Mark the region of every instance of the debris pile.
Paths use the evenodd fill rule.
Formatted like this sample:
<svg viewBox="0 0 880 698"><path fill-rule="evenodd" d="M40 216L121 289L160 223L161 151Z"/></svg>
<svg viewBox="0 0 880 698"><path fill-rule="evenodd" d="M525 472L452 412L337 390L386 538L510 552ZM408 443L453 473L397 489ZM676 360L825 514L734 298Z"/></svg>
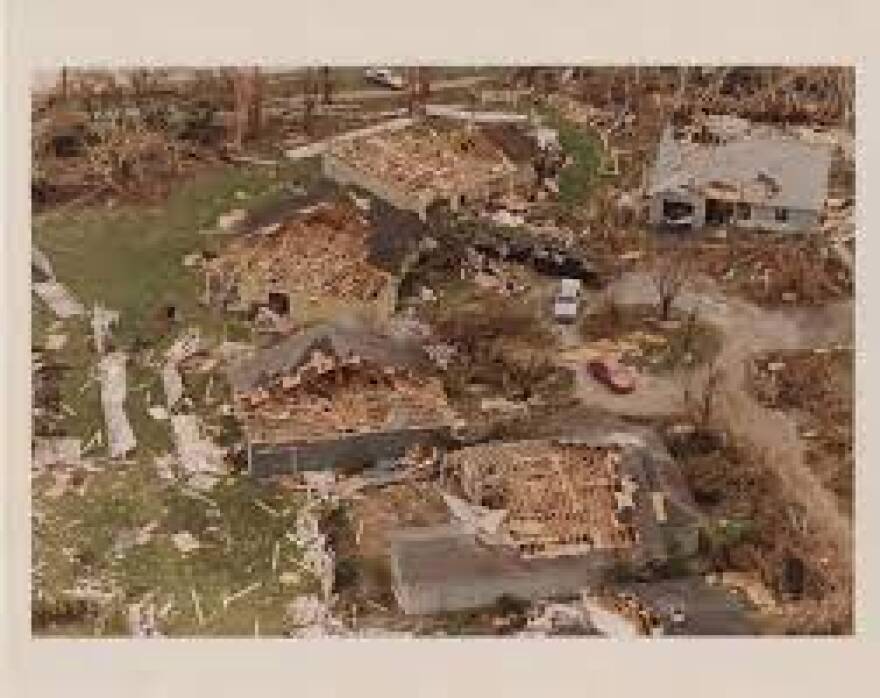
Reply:
<svg viewBox="0 0 880 698"><path fill-rule="evenodd" d="M376 300L388 281L388 275L368 263L369 250L367 243L369 227L354 207L347 202L334 205L321 205L300 217L288 221L272 234L253 235L233 240L221 256L212 262L212 286L221 286L235 296L246 303L265 303L271 293L291 294L296 293L310 299L327 297L351 301L369 301Z"/></svg>
<svg viewBox="0 0 880 698"><path fill-rule="evenodd" d="M239 413L254 426L254 431L270 441L276 438L307 439L336 434L367 431L406 425L429 425L451 419L452 414L446 400L442 382L435 378L418 376L409 370L383 366L355 357L342 361L317 351L310 360L291 376L284 376L239 397Z"/></svg>
<svg viewBox="0 0 880 698"><path fill-rule="evenodd" d="M215 445L210 439L201 436L202 429L198 416L191 414L179 414L171 417L171 421L177 457L181 466L190 479L190 483L197 489L210 489L214 484L219 476L225 473L224 458L227 451Z"/></svg>
<svg viewBox="0 0 880 698"><path fill-rule="evenodd" d="M470 447L449 455L449 465L457 475L466 497L472 504L508 511L500 530L527 556L551 556L580 553L596 548L628 548L638 541L638 533L632 522L634 482L620 473L621 454L618 450L556 444L551 442L533 441Z"/></svg>
<svg viewBox="0 0 880 698"><path fill-rule="evenodd" d="M101 385L101 401L104 413L108 439L108 450L111 457L116 458L123 457L136 447L136 439L130 423L124 409L124 405L126 397L126 374L125 369L127 357L123 352L113 352L102 357L98 366Z"/></svg>
<svg viewBox="0 0 880 698"><path fill-rule="evenodd" d="M427 196L429 200L446 199L456 196L479 197L507 182L517 169L499 149L477 130L454 129L446 132L425 127L384 134L364 139L347 141L334 149L333 155L358 169L379 177L412 194Z"/></svg>

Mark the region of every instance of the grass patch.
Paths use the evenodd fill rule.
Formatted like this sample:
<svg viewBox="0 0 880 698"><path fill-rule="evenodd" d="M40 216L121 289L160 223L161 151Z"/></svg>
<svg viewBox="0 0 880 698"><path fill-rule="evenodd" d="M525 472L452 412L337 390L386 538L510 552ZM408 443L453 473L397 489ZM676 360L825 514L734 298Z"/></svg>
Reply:
<svg viewBox="0 0 880 698"><path fill-rule="evenodd" d="M199 305L204 279L199 270L183 267L182 260L185 255L203 250L218 242L198 231L212 228L219 215L234 208L250 209L269 204L283 195L283 184L293 182L303 183L315 176L314 165L306 163L278 169L225 167L201 173L178 187L161 206L123 204L113 207L88 207L70 211L51 211L34 219L33 240L50 258L60 281L66 284L88 308L96 301L121 312L119 328L115 335L123 343L139 338L152 338L157 332L155 318L164 305L175 304L185 323L199 325L218 334L223 332L223 317Z"/></svg>
<svg viewBox="0 0 880 698"><path fill-rule="evenodd" d="M573 161L561 171L559 178L559 201L565 207L570 208L584 203L587 196L597 175L601 157L601 144L595 135L561 116L556 110L548 108L544 112L549 126L557 130L561 148Z"/></svg>
<svg viewBox="0 0 880 698"><path fill-rule="evenodd" d="M277 574L297 568L301 550L284 535L294 529L299 498L253 481L229 478L207 495L217 506L185 495L176 487L159 480L147 466L112 467L103 472L87 476L83 495L71 488L56 501L42 497L53 476L44 476L35 483L39 516L34 530L34 562L41 575L39 586L43 605L51 607L78 578L105 580L123 590L121 596L108 611L104 632L125 633L125 607L151 593L158 608L170 602L172 608L160 626L169 635L248 635L254 632L254 621L258 618L261 634L281 635L284 608L296 593L311 589L314 582L306 572L297 588L281 586ZM94 633L94 618L86 616L74 622L36 629L43 634ZM189 530L203 546L185 555L174 546L171 534ZM261 587L223 608L223 598L260 581ZM152 539L136 545L136 531L155 521ZM192 589L196 590L206 622L200 626L192 599ZM279 514L273 517L254 503L259 499ZM271 570L276 540L280 549L276 571Z"/></svg>

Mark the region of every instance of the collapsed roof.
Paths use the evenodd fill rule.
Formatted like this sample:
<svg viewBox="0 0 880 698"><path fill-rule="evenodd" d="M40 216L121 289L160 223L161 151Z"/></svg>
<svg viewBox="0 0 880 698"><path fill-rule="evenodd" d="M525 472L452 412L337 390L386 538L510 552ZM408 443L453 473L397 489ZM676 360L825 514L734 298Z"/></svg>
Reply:
<svg viewBox="0 0 880 698"><path fill-rule="evenodd" d="M662 526L685 523L692 517L689 498L667 473L663 463L639 450L590 442L553 440L531 440L516 442L492 443L471 447L449 454L447 461L470 504L508 511L501 528L503 538L528 556L552 556L583 553L594 549L625 550L638 545L657 546Z"/></svg>
<svg viewBox="0 0 880 698"><path fill-rule="evenodd" d="M336 435L448 423L452 417L440 379L421 373L428 361L421 348L406 341L383 336L365 329L335 325L322 325L288 338L230 369L230 381L236 393L238 411L253 437L261 441L278 443L316 439Z"/></svg>
<svg viewBox="0 0 880 698"><path fill-rule="evenodd" d="M273 226L274 230L234 239L212 265L213 270L230 285L235 286L241 299L247 301L261 301L271 292L297 293L310 297L328 297L350 301L368 301L376 299L387 284L390 275L369 263L368 239L372 229L351 204L345 202L334 204L319 204L291 219Z"/></svg>
<svg viewBox="0 0 880 698"><path fill-rule="evenodd" d="M517 170L501 149L477 130L470 131L460 128L450 130L419 127L395 132L378 134L367 138L343 142L336 145L332 152L333 156L353 166L390 182L411 194L426 195L432 200L460 194L475 194L485 186L500 181Z"/></svg>

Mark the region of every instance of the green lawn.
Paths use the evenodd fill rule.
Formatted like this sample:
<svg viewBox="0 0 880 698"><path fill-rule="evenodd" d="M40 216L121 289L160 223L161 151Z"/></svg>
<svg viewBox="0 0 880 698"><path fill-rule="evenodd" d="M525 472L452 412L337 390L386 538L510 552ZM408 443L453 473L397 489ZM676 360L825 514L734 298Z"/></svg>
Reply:
<svg viewBox="0 0 880 698"><path fill-rule="evenodd" d="M261 634L280 635L285 605L298 593L313 591L316 582L308 572L300 571L300 582L284 587L278 579L283 572L299 571L300 549L284 535L294 529L300 498L243 478L230 478L206 495L215 505L188 496L175 485L161 481L147 464L123 465L107 463L103 472L85 475L86 488L82 496L72 487L56 501L45 498L54 476L44 474L34 482L35 511L40 513L34 528L34 564L41 572L39 609L51 608L78 577L100 580L121 590L120 597L104 609L103 634L127 635L126 608L151 593L157 608L173 603L161 626L170 635L251 635L257 618ZM96 614L92 613L34 629L39 634L95 634ZM200 541L201 548L185 553L176 548L170 535L187 531ZM223 607L223 599L257 582L262 586ZM154 521L150 540L136 544L136 532ZM193 600L193 589L198 597L205 624L200 624ZM277 512L275 517L254 503L259 500ZM276 542L279 550L274 571L272 565Z"/></svg>
<svg viewBox="0 0 880 698"><path fill-rule="evenodd" d="M601 158L601 145L596 135L564 118L556 110L546 109L544 113L549 126L557 130L560 145L565 153L572 158L573 162L562 170L559 179L559 199L564 206L571 207L584 203L596 178Z"/></svg>
<svg viewBox="0 0 880 698"><path fill-rule="evenodd" d="M258 619L261 634L280 634L284 607L298 592L312 589L314 580L304 573L299 585L281 586L278 574L297 569L298 549L284 535L294 529L299 498L241 476L231 476L207 494L214 504L187 496L177 484L160 479L154 457L172 450L169 421L157 421L148 415L147 406L165 403L158 369L163 349L187 327L198 326L209 342L218 342L231 327L220 313L203 308L198 301L203 281L200 273L182 265L183 256L221 241L198 232L213 227L217 216L232 209L258 207L282 195L284 184L308 184L318 171L313 162L280 169L219 167L180 184L166 201L151 205L124 204L49 211L33 220L33 240L50 258L58 278L89 308L98 301L122 314L113 340L128 353L126 409L139 445L127 461L108 461L103 445L90 454L99 470L74 473L86 489L73 482L60 497L48 497L56 475L46 472L33 479L33 562L41 577L34 585L34 610L57 615L34 629L36 634L69 635L127 634L126 607L152 592L157 608L173 602L162 628L171 635L251 635ZM59 387L66 408L65 431L86 441L104 425L88 318L57 320L39 299L33 298L32 341L38 351L50 332L67 335L67 343L50 358L67 366ZM98 620L94 612L58 604L75 580L88 578L115 584L123 594ZM230 429L202 400L208 374L184 374L187 393L209 425ZM175 303L182 318L180 325L163 334L155 319L163 304ZM173 544L169 535L189 530L205 547L184 555ZM140 528L155 520L152 539L140 545L126 545ZM224 608L221 599L256 582L263 586ZM215 374L213 394L222 397L227 389L219 373ZM192 599L195 588L206 622L199 625ZM273 517L254 503L260 499L280 514ZM277 569L271 570L276 541L279 547Z"/></svg>

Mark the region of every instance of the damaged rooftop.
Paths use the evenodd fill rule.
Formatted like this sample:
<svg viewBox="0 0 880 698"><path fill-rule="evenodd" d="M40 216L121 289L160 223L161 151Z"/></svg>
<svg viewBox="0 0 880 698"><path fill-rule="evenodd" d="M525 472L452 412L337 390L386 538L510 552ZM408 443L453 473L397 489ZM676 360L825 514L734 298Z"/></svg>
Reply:
<svg viewBox="0 0 880 698"><path fill-rule="evenodd" d="M670 129L659 143L654 164L650 172L647 191L649 195L675 190L700 192L706 196L761 205L815 211L822 210L826 196L831 154L828 148L783 137L765 137L734 139L720 144L707 144L682 141L673 138Z"/></svg>
<svg viewBox="0 0 880 698"><path fill-rule="evenodd" d="M34 96L32 261L33 513L32 627L35 635L316 637L763 634L848 634L852 632L853 383L855 210L854 75L841 68L511 67L333 68L112 72L65 69L55 90ZM702 235L667 235L657 221L711 228Z"/></svg>

